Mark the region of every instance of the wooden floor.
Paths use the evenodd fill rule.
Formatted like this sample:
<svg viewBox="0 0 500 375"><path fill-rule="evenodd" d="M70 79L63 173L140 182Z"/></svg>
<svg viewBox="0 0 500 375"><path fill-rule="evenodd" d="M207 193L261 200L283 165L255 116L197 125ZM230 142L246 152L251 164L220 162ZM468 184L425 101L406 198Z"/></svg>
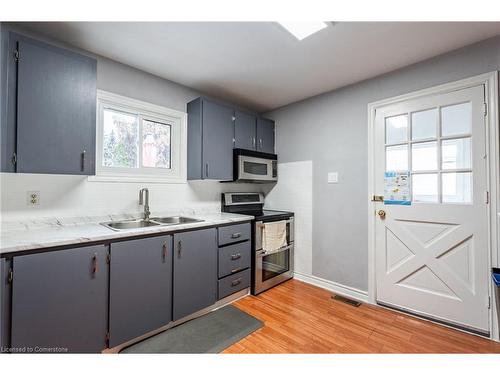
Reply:
<svg viewBox="0 0 500 375"><path fill-rule="evenodd" d="M331 299L331 292L296 280L290 280L257 296L246 297L234 303L237 307L263 321L265 326L225 350L224 353L500 353L500 344L492 341L373 305L364 304L357 308Z"/></svg>

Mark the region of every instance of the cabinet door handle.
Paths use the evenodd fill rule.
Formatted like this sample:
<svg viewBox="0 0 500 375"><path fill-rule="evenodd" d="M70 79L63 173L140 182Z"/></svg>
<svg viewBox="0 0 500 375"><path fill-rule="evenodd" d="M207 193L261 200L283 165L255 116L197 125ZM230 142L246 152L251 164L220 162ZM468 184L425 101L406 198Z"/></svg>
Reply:
<svg viewBox="0 0 500 375"><path fill-rule="evenodd" d="M252 139L252 146L255 150L256 146L256 139L254 136Z"/></svg>
<svg viewBox="0 0 500 375"><path fill-rule="evenodd" d="M237 268L231 270L231 272L232 274L237 272L241 270L241 267L237 267Z"/></svg>
<svg viewBox="0 0 500 375"><path fill-rule="evenodd" d="M233 287L238 285L241 284L242 278L237 278L239 279L236 279L231 282L231 286L233 286Z"/></svg>
<svg viewBox="0 0 500 375"><path fill-rule="evenodd" d="M167 244L168 243L164 242L162 248L162 260L164 264L166 262L167 250Z"/></svg>
<svg viewBox="0 0 500 375"><path fill-rule="evenodd" d="M177 244L177 253L179 259L181 257L182 247L182 243L180 239Z"/></svg>
<svg viewBox="0 0 500 375"><path fill-rule="evenodd" d="M86 154L86 150L83 150L82 154L81 152L81 171L84 171L85 169L85 162Z"/></svg>
<svg viewBox="0 0 500 375"><path fill-rule="evenodd" d="M230 258L232 260L236 260L241 258L241 254L239 253L235 254L232 254Z"/></svg>
<svg viewBox="0 0 500 375"><path fill-rule="evenodd" d="M97 274L98 270L98 266L97 253L94 253L93 257L92 258L92 275L93 277Z"/></svg>
<svg viewBox="0 0 500 375"><path fill-rule="evenodd" d="M262 139L259 139L260 150L262 151Z"/></svg>
<svg viewBox="0 0 500 375"><path fill-rule="evenodd" d="M205 174L206 176L204 177L208 177L209 175L209 165L208 161L205 165Z"/></svg>
<svg viewBox="0 0 500 375"><path fill-rule="evenodd" d="M241 233L233 233L231 236L232 239L236 239L241 237Z"/></svg>

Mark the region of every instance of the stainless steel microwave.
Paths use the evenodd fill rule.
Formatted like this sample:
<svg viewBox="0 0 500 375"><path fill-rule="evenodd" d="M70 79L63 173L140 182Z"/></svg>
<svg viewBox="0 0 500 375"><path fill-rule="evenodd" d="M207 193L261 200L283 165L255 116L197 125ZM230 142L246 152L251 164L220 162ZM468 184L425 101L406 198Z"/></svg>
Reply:
<svg viewBox="0 0 500 375"><path fill-rule="evenodd" d="M250 182L276 182L278 178L277 165L277 155L249 150L241 149L234 149L233 174L233 181Z"/></svg>

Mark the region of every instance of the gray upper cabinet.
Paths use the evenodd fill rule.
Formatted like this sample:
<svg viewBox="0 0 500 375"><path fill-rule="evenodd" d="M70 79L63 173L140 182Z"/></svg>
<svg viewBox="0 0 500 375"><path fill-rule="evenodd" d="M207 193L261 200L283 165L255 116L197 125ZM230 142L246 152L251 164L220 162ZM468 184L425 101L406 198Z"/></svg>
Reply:
<svg viewBox="0 0 500 375"><path fill-rule="evenodd" d="M243 112L236 110L235 113L235 122L234 126L235 140L235 148L240 148L245 149L254 150L256 146L256 129L257 119L254 115Z"/></svg>
<svg viewBox="0 0 500 375"><path fill-rule="evenodd" d="M217 271L217 230L214 228L174 234L174 252L173 256L174 260L173 297L173 319L177 320L198 311L215 303L217 299L217 282L218 278Z"/></svg>
<svg viewBox="0 0 500 375"><path fill-rule="evenodd" d="M24 173L70 174L91 175L95 174L96 85L96 60L89 57L28 38L14 33L10 33L8 48L8 120L2 133L8 135L1 145L7 148L7 159L2 164L2 171L14 171Z"/></svg>
<svg viewBox="0 0 500 375"><path fill-rule="evenodd" d="M267 119L261 118L257 118L257 135L256 139L257 139L256 143L257 145L256 150L262 152L271 153L275 153L275 125L274 121Z"/></svg>
<svg viewBox="0 0 500 375"><path fill-rule="evenodd" d="M109 320L110 330L109 346L113 347L161 327L169 323L172 319L172 235L111 243Z"/></svg>
<svg viewBox="0 0 500 375"><path fill-rule="evenodd" d="M275 133L274 135L275 128L274 121L258 117L241 111L235 110L235 148L239 148L264 152L269 153L274 153Z"/></svg>
<svg viewBox="0 0 500 375"><path fill-rule="evenodd" d="M232 108L221 104L210 101L204 98L199 98L188 104L188 179L202 179L231 180L233 170L232 164L233 152L234 124L233 120L234 112Z"/></svg>
<svg viewBox="0 0 500 375"><path fill-rule="evenodd" d="M188 103L188 148L187 175L189 180L211 179L228 181L233 179L233 148L237 148L274 153L275 133L274 121L260 118L255 114L237 109L231 106L200 97Z"/></svg>
<svg viewBox="0 0 500 375"><path fill-rule="evenodd" d="M104 244L79 248L14 257L13 264L11 346L17 348L29 347L58 348L66 349L70 352L99 352L105 349L108 312L108 270L106 262L107 248Z"/></svg>

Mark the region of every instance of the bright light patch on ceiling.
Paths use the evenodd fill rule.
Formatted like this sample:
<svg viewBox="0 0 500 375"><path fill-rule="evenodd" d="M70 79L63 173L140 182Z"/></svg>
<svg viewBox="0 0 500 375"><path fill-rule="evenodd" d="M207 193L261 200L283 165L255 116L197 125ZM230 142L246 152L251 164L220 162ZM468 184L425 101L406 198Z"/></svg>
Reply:
<svg viewBox="0 0 500 375"><path fill-rule="evenodd" d="M319 21L315 22L277 22L282 26L299 40L302 40L311 35L327 27L327 23Z"/></svg>

